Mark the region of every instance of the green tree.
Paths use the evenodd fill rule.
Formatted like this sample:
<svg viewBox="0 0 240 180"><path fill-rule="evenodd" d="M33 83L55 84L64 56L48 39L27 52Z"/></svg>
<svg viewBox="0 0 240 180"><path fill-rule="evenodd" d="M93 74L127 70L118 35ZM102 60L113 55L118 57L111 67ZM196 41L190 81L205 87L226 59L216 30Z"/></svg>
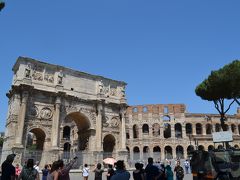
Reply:
<svg viewBox="0 0 240 180"><path fill-rule="evenodd" d="M0 138L0 148L4 147L3 146L4 139L1 137Z"/></svg>
<svg viewBox="0 0 240 180"><path fill-rule="evenodd" d="M196 95L200 96L203 100L213 101L215 107L219 113L221 118L220 119L222 129L225 131L226 129L225 123L226 119L225 115L231 107L231 105L235 102L240 103L238 99L240 96L240 61L236 60L231 63L226 65L222 68L216 71L212 71L208 78L206 79L196 87L195 91ZM226 105L226 100L230 100L230 104Z"/></svg>
<svg viewBox="0 0 240 180"><path fill-rule="evenodd" d="M1 1L0 2L0 11L5 7L5 3Z"/></svg>

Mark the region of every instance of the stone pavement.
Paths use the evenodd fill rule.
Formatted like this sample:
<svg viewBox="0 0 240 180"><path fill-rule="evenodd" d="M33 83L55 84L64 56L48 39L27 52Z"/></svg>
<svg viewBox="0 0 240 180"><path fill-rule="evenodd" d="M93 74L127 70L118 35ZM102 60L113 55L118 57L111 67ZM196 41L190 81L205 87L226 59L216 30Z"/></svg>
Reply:
<svg viewBox="0 0 240 180"><path fill-rule="evenodd" d="M70 175L70 179L73 180L83 180L82 174L78 172L74 173L71 173ZM184 180L192 180L192 174L185 174ZM91 172L89 178L89 180L94 180L94 174L95 173ZM106 172L104 172L102 178L103 176L103 180L106 180ZM129 171L131 175L131 180L133 180L132 175L132 171Z"/></svg>

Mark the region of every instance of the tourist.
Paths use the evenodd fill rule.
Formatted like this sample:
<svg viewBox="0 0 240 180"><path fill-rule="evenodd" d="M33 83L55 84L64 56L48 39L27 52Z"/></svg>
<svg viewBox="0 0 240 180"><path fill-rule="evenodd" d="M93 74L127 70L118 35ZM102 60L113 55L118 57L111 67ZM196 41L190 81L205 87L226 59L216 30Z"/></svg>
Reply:
<svg viewBox="0 0 240 180"><path fill-rule="evenodd" d="M102 174L104 171L105 170L101 169L101 165L99 162L95 168L94 168L93 172L95 173L95 177L94 180L102 180Z"/></svg>
<svg viewBox="0 0 240 180"><path fill-rule="evenodd" d="M176 180L183 180L184 175L184 171L180 164L180 161L177 161L177 163L174 169L174 172L176 172Z"/></svg>
<svg viewBox="0 0 240 180"><path fill-rule="evenodd" d="M34 164L34 168L38 171L38 174L40 172L39 161L36 161L35 166Z"/></svg>
<svg viewBox="0 0 240 180"><path fill-rule="evenodd" d="M108 166L107 174L106 177L107 175L107 180L110 180L111 178L114 174L114 170L112 165L110 163Z"/></svg>
<svg viewBox="0 0 240 180"><path fill-rule="evenodd" d="M22 170L18 179L27 180L39 180L39 175L38 171L34 168L34 160L32 159L28 159L27 162L26 167L22 169Z"/></svg>
<svg viewBox="0 0 240 180"><path fill-rule="evenodd" d="M169 180L173 180L174 178L173 179L174 175L172 169L170 165L167 165L165 169L166 169L166 179Z"/></svg>
<svg viewBox="0 0 240 180"><path fill-rule="evenodd" d="M15 171L15 179L17 180L21 172L21 170L19 164L16 164Z"/></svg>
<svg viewBox="0 0 240 180"><path fill-rule="evenodd" d="M189 171L189 163L187 159L186 160L184 163L185 171L187 175Z"/></svg>
<svg viewBox="0 0 240 180"><path fill-rule="evenodd" d="M58 160L60 170L59 171L59 180L70 180L69 172L71 168L72 168L74 163L76 162L77 158L77 156L73 158L70 162L70 163L65 166L63 162L63 160Z"/></svg>
<svg viewBox="0 0 240 180"><path fill-rule="evenodd" d="M146 176L146 180L157 180L160 174L159 175L159 171L157 167L153 165L153 158L149 157L148 159L148 163L145 169Z"/></svg>
<svg viewBox="0 0 240 180"><path fill-rule="evenodd" d="M142 171L142 167L140 163L136 162L138 163L135 163L135 168L137 169L133 171L133 179L136 180L145 180L145 178L144 171Z"/></svg>
<svg viewBox="0 0 240 180"><path fill-rule="evenodd" d="M15 154L11 154L7 156L6 160L2 163L1 168L2 166L2 175L1 179L4 180L15 180L15 168L12 164L16 155Z"/></svg>
<svg viewBox="0 0 240 180"><path fill-rule="evenodd" d="M47 176L49 172L49 168L47 164L44 166L44 169L42 169L42 180L47 180Z"/></svg>
<svg viewBox="0 0 240 180"><path fill-rule="evenodd" d="M56 161L51 165L51 167L50 171L49 171L47 176L47 180L58 180L59 174L59 163L60 162Z"/></svg>
<svg viewBox="0 0 240 180"><path fill-rule="evenodd" d="M115 164L116 170L114 174L111 178L111 180L129 180L130 178L130 174L125 168L124 161L122 160L118 160Z"/></svg>
<svg viewBox="0 0 240 180"><path fill-rule="evenodd" d="M84 180L88 180L89 172L90 169L88 168L88 164L85 164L83 170L82 171L82 175L84 179Z"/></svg>

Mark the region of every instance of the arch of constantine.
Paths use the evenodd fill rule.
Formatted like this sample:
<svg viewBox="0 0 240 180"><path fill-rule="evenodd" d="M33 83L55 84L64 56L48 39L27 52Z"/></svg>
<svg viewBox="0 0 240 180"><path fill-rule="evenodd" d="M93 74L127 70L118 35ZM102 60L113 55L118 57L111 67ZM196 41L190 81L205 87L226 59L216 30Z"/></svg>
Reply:
<svg viewBox="0 0 240 180"><path fill-rule="evenodd" d="M123 159L130 165L137 161L146 161L148 156L152 156L157 162L164 159L181 158L187 158L188 154L191 150L201 146L207 150L218 146L212 143L212 132L216 132L221 131L219 120L219 116L215 114L199 114L187 113L184 104L161 104L137 106L128 106L125 93L126 82L118 81L99 76L93 75L63 67L42 62L29 58L19 57L13 67L14 74L11 88L7 96L9 99L9 105L6 124L5 136L1 161L5 160L6 155L13 152L17 154L16 162L21 163L30 157L40 161L41 165L52 162L60 158L67 160L77 155L79 158L78 166L84 163L93 164L100 162L106 157L112 156L118 159ZM227 116L228 121L226 122L228 129L232 131L234 140L230 144L237 148L240 146L240 112L235 115L231 115Z"/></svg>

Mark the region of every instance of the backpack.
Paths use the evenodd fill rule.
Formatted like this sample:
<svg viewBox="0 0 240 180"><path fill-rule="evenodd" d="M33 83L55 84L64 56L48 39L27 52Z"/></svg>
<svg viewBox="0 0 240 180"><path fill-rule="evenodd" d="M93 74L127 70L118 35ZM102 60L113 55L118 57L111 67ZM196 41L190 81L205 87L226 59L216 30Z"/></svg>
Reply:
<svg viewBox="0 0 240 180"><path fill-rule="evenodd" d="M184 176L184 171L182 167L179 167L176 172L176 176L179 178L183 178Z"/></svg>

